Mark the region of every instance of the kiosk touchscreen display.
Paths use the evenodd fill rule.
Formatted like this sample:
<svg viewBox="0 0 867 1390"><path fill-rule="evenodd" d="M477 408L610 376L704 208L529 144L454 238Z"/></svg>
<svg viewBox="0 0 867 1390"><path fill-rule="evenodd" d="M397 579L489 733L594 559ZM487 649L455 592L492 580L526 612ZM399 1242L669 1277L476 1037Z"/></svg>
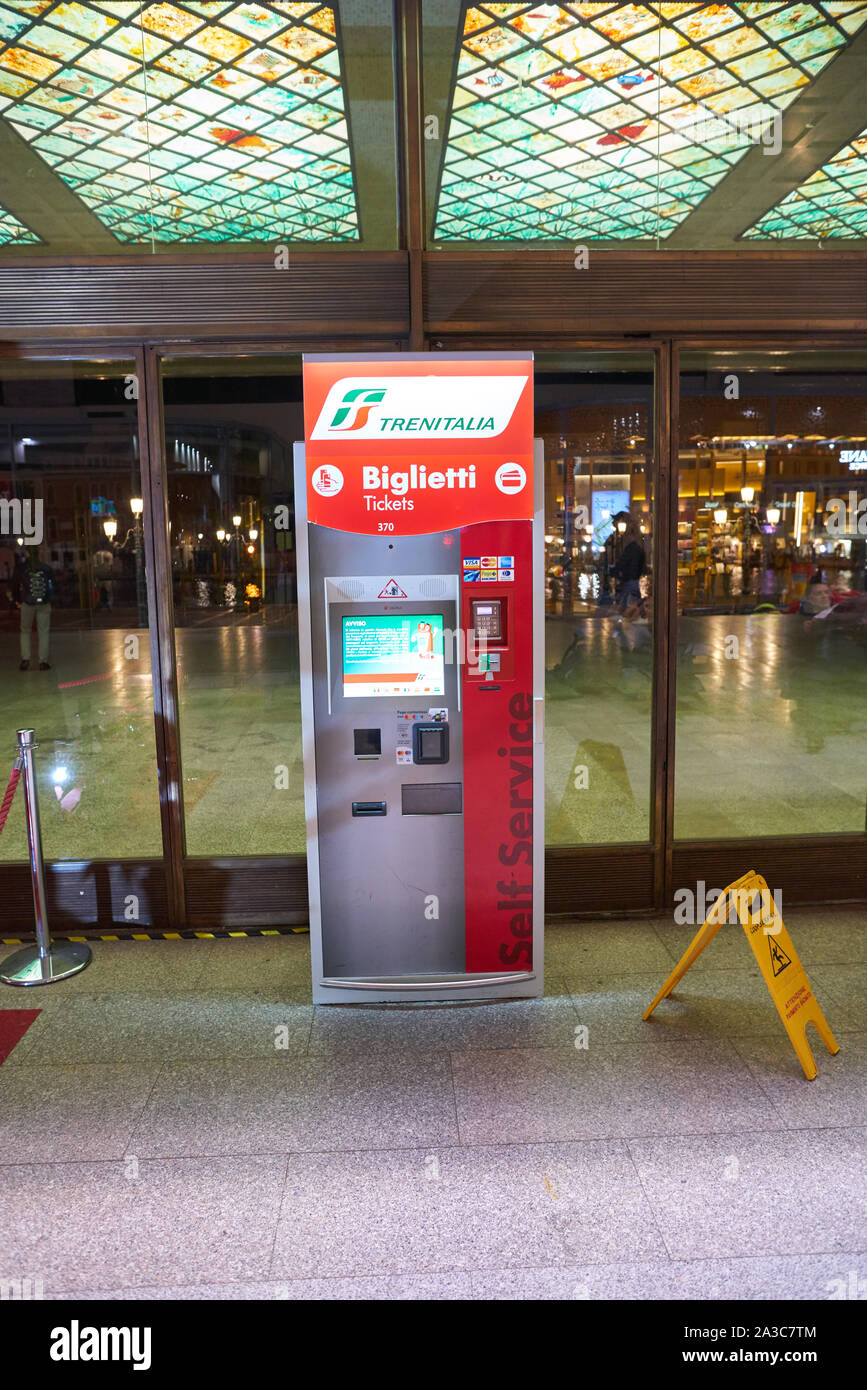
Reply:
<svg viewBox="0 0 867 1390"><path fill-rule="evenodd" d="M443 620L442 614L407 614L403 615L361 615L342 618L343 698L380 696L445 695Z"/></svg>

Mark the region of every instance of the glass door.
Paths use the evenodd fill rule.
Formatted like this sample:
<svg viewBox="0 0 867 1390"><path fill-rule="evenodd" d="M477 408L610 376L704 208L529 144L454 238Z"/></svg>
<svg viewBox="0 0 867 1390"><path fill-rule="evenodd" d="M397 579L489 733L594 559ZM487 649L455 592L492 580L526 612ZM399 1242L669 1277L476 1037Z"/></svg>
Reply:
<svg viewBox="0 0 867 1390"><path fill-rule="evenodd" d="M184 837L187 857L205 859L305 855L305 831L301 750L292 444L303 437L300 358L225 357L163 360L162 389L170 532L171 583L177 664Z"/></svg>
<svg viewBox="0 0 867 1390"><path fill-rule="evenodd" d="M677 841L723 841L770 838L863 836L867 801L867 498L867 354L691 352L681 356L678 525L677 704L674 834ZM863 851L840 851L843 875Z"/></svg>
<svg viewBox="0 0 867 1390"><path fill-rule="evenodd" d="M549 850L548 911L605 908L616 876L623 886L627 905L652 905L655 672L655 366L652 352L599 352L582 354L535 354L535 428L544 445L546 540L546 840ZM625 846L641 847L628 865L621 854ZM619 874L613 877L614 852L621 856Z"/></svg>

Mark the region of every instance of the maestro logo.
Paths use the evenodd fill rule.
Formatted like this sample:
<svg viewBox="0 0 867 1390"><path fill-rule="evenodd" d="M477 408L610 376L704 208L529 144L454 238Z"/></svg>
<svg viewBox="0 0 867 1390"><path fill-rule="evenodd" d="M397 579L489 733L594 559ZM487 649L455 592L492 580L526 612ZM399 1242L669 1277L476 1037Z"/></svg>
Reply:
<svg viewBox="0 0 867 1390"><path fill-rule="evenodd" d="M507 429L529 378L525 372L512 375L436 375L432 373L424 376L361 376L340 378L331 385L309 437L312 441L345 440L349 442L368 440L407 442L417 439L494 439Z"/></svg>

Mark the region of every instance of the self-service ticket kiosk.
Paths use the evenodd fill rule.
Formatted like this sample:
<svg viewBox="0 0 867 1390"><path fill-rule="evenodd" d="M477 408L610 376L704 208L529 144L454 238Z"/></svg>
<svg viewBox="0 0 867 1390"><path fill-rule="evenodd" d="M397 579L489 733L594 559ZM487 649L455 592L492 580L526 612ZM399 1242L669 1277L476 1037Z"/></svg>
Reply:
<svg viewBox="0 0 867 1390"><path fill-rule="evenodd" d="M296 445L295 481L305 792L314 1000L319 1003L526 997L542 994L543 857L544 499L532 438L532 359L525 354L422 354L304 357L305 446Z"/></svg>

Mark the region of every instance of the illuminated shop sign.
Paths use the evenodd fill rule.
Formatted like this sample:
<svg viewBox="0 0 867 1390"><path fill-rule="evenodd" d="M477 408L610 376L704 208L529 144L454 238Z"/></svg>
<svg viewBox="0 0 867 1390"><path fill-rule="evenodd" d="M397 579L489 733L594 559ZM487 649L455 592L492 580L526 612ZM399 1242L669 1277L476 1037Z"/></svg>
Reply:
<svg viewBox="0 0 867 1390"><path fill-rule="evenodd" d="M867 470L867 449L850 449L848 450L842 450L839 455L839 462L847 466L850 471L858 471Z"/></svg>

